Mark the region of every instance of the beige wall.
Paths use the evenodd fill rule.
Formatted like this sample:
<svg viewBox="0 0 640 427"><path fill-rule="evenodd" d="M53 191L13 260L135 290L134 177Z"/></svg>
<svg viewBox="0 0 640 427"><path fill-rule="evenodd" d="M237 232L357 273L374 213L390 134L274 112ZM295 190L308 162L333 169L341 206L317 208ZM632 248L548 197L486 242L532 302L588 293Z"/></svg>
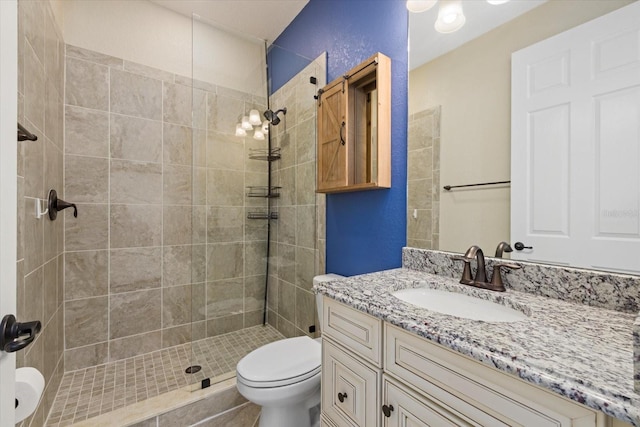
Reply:
<svg viewBox="0 0 640 427"><path fill-rule="evenodd" d="M64 35L66 43L76 46L188 77L192 76L192 62L196 79L242 91L253 90L252 94L263 92L266 85L266 78L253 82L256 70L261 69L264 76L264 45L261 41L237 36L202 23L192 26L192 19L145 0L66 0L59 14L64 20Z"/></svg>
<svg viewBox="0 0 640 427"><path fill-rule="evenodd" d="M510 54L514 52L633 2L633 0L595 0L583 1L551 0L541 6L494 30L410 72L409 115L437 105L442 105L441 152L441 185L453 185L479 182L508 180L510 176ZM447 192L440 189L440 250L463 251L473 244L478 244L490 253L501 240L510 240L510 188L506 186L500 188L487 188Z"/></svg>

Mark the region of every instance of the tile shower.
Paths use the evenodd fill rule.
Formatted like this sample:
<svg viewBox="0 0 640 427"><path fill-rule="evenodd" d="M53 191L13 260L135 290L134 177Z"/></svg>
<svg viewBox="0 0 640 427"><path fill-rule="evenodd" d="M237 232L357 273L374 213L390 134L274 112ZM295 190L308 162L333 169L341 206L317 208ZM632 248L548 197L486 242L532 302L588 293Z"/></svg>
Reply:
<svg viewBox="0 0 640 427"><path fill-rule="evenodd" d="M29 350L18 356L18 366L35 366L45 374L48 388L36 414L23 422L22 426L67 425L209 377L229 377L239 358L256 347L284 336L311 334L308 328L316 323L311 281L314 275L324 271L324 199L315 195L315 112L313 96L319 86L308 84L313 74L323 85L326 65L321 57L270 98L269 106L289 108L286 120L272 130L272 144L282 148L282 160L272 163L272 179L283 188L281 197L270 204L281 218L272 222L268 314L269 326L262 327L265 292L267 221L247 219L249 212L268 209L268 200L247 197L248 187L267 183L268 163L248 157L252 149L263 148L267 142L233 136L238 116L255 108L263 112L267 107L266 90L245 92L197 80L63 43L48 1L20 1L19 118L41 138L37 144L20 143L18 163L18 304L20 317L45 319L43 331ZM61 198L78 204L78 218L65 211L55 222L32 217L36 197L43 200L53 187ZM183 372L191 364L202 364L203 370L191 377Z"/></svg>

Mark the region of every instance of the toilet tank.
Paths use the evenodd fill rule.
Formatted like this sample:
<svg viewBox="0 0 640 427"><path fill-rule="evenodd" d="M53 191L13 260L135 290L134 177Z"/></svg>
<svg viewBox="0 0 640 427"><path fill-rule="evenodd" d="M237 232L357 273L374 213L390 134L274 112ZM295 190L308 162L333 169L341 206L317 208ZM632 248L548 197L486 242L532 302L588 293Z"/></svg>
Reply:
<svg viewBox="0 0 640 427"><path fill-rule="evenodd" d="M318 275L313 278L313 285L323 282L327 282L336 280L344 278L344 276L339 275L331 273L330 274ZM318 317L320 320L322 317L323 299L323 295L317 292L316 297L316 302ZM318 330L320 329L320 325L318 325Z"/></svg>

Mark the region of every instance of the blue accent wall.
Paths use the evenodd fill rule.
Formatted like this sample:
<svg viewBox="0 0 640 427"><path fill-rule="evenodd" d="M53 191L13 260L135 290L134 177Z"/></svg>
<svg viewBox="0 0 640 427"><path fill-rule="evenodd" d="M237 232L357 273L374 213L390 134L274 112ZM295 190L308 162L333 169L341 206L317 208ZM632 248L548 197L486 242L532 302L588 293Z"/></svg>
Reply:
<svg viewBox="0 0 640 427"><path fill-rule="evenodd" d="M401 266L401 248L406 245L407 114L408 70L408 16L404 1L396 0L311 0L274 43L279 46L308 58L314 58L327 51L327 82L334 80L378 51L390 57L392 62L392 189L378 190L327 195L327 242L326 271L348 276L397 267ZM273 76L272 83L279 82L285 79ZM279 87L274 86L270 89L275 92Z"/></svg>

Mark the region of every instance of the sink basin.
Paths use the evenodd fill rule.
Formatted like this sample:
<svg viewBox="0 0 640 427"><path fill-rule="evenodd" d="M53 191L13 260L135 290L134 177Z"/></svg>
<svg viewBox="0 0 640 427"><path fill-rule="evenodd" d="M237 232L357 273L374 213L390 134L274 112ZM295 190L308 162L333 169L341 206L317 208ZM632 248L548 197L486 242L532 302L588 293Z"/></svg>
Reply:
<svg viewBox="0 0 640 427"><path fill-rule="evenodd" d="M401 300L408 303L422 308L440 313L463 318L491 322L515 322L529 319L524 313L509 307L490 301L459 293L427 288L412 288L393 292L392 295Z"/></svg>

